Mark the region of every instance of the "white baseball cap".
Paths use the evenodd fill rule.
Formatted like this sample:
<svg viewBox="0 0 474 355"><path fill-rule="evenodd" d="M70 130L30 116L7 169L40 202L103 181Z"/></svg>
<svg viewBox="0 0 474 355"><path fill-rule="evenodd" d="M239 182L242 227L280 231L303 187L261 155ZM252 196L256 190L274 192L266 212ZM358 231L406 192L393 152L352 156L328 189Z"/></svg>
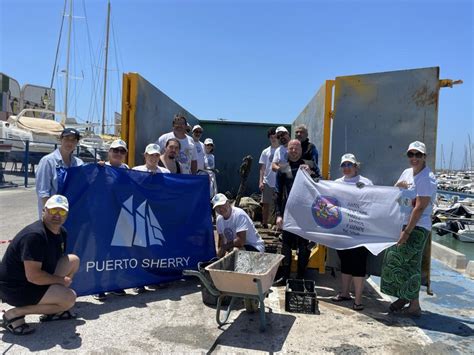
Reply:
<svg viewBox="0 0 474 355"><path fill-rule="evenodd" d="M159 145L155 143L151 143L146 146L145 153L148 154L160 154L160 147Z"/></svg>
<svg viewBox="0 0 474 355"><path fill-rule="evenodd" d="M224 205L228 200L226 196L220 192L213 197L211 201L213 205L213 208L215 208L218 206Z"/></svg>
<svg viewBox="0 0 474 355"><path fill-rule="evenodd" d="M357 165L358 163L357 159L356 159L355 155L354 155L350 153L345 153L341 158L341 164L345 162L350 162Z"/></svg>
<svg viewBox="0 0 474 355"><path fill-rule="evenodd" d="M64 209L62 210L68 211L69 209L69 204L67 198L61 195L52 195L46 202L44 207L48 209L59 208Z"/></svg>
<svg viewBox="0 0 474 355"><path fill-rule="evenodd" d="M210 145L208 144L213 145L214 145L213 141L214 140L210 138L206 138L204 142L204 145Z"/></svg>
<svg viewBox="0 0 474 355"><path fill-rule="evenodd" d="M410 142L409 148L408 146L407 152L411 150L415 150L421 152L422 154L426 154L426 148L425 144L419 141L415 141L411 143Z"/></svg>
<svg viewBox="0 0 474 355"><path fill-rule="evenodd" d="M118 140L115 140L111 143L110 148L122 148L128 151L127 145L126 142L121 139L116 139Z"/></svg>
<svg viewBox="0 0 474 355"><path fill-rule="evenodd" d="M280 127L277 127L275 132L276 134L280 132L284 132L289 133L287 129L283 126L278 126Z"/></svg>
<svg viewBox="0 0 474 355"><path fill-rule="evenodd" d="M192 128L192 132L193 132L197 129L201 129L199 130L203 131L203 129L200 125L196 125Z"/></svg>

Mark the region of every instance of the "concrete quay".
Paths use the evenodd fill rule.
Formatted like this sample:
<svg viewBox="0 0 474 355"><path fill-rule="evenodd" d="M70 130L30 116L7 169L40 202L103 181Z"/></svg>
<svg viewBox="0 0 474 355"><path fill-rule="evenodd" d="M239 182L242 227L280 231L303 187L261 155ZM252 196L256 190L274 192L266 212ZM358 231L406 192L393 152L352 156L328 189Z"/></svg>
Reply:
<svg viewBox="0 0 474 355"><path fill-rule="evenodd" d="M311 273L310 277L316 281L319 303L320 315L288 313L284 311L285 293L284 287L274 287L265 303L268 323L266 332L260 334L258 314L248 314L241 304L232 313L228 324L219 329L215 320L216 310L202 303L199 283L194 279L177 281L164 288L137 295L130 289L125 297L110 296L103 304L90 296L80 297L74 309L80 316L75 320L40 324L37 316L28 316L26 321L36 328L35 334L22 337L15 336L0 327L0 350L3 354L32 352L55 353L236 353L258 353L376 354L455 354L474 353L474 308L471 299L474 292L474 281L433 259L432 268L432 289L436 295L428 296L422 289L421 300L423 316L416 320L394 316L387 313L390 299L378 292L377 278L372 277L368 279L364 296L365 309L361 312L353 311L351 302L334 303L330 299L338 290L340 280L331 276L329 272L322 275ZM16 188L0 190L0 223L2 230L0 240L11 240L20 229L37 218L35 189ZM4 253L8 243L2 243L0 247L0 256ZM0 309L6 310L9 305L1 304Z"/></svg>

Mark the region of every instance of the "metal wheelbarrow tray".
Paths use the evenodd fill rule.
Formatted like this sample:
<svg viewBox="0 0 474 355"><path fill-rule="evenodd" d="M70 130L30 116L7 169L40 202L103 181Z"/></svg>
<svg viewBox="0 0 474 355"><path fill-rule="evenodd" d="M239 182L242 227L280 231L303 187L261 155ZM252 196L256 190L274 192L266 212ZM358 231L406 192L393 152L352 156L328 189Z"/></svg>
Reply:
<svg viewBox="0 0 474 355"><path fill-rule="evenodd" d="M272 284L280 263L285 258L281 255L238 250L234 250L223 258L211 264L205 268L209 273L215 287L214 288L202 274L196 271L188 270L184 271L184 275L192 275L200 278L204 286L208 288L209 292L218 297L216 312L216 319L218 324L222 325L226 323L229 317L234 301L238 298L248 299L258 301L259 305L260 323L260 330L265 331L265 310L264 301ZM225 313L223 321L220 319L221 303L225 296L232 296L231 301Z"/></svg>

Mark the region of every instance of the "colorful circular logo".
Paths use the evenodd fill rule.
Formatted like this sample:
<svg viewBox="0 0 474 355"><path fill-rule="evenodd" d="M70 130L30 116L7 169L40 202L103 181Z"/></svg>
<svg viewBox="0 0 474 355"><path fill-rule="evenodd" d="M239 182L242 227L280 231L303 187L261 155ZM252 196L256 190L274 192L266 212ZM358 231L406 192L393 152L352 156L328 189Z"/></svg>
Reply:
<svg viewBox="0 0 474 355"><path fill-rule="evenodd" d="M234 239L234 231L230 228L225 228L223 233L225 237L228 241L230 241Z"/></svg>
<svg viewBox="0 0 474 355"><path fill-rule="evenodd" d="M342 215L340 209L340 205L339 201L335 198L326 196L318 196L312 205L312 214L315 221L319 226L326 229L330 229L335 227L340 224L342 219Z"/></svg>

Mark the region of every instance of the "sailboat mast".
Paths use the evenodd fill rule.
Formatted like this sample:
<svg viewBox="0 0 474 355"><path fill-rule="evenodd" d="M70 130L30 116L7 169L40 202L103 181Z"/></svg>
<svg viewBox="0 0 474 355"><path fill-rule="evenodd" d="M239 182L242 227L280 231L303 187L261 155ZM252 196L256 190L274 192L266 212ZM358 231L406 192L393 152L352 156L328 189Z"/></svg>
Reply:
<svg viewBox="0 0 474 355"><path fill-rule="evenodd" d="M469 151L468 149L469 155L469 169L472 174L473 168L473 163L472 150L471 139L469 133L468 136L468 145Z"/></svg>
<svg viewBox="0 0 474 355"><path fill-rule="evenodd" d="M449 169L450 173L453 173L453 156L454 142L452 142L451 150L450 154Z"/></svg>
<svg viewBox="0 0 474 355"><path fill-rule="evenodd" d="M66 66L65 79L65 90L64 105L64 109L65 119L67 119L68 111L68 86L69 72L70 52L71 34L72 30L73 8L73 0L70 0L69 19L68 35L67 50Z"/></svg>
<svg viewBox="0 0 474 355"><path fill-rule="evenodd" d="M108 56L109 38L110 16L110 12L111 8L110 1L108 1L108 7L107 20L106 29L107 27L106 34L105 56L104 82L103 96L102 115L102 129L101 133L105 135L105 131L106 99L107 75L108 67Z"/></svg>

